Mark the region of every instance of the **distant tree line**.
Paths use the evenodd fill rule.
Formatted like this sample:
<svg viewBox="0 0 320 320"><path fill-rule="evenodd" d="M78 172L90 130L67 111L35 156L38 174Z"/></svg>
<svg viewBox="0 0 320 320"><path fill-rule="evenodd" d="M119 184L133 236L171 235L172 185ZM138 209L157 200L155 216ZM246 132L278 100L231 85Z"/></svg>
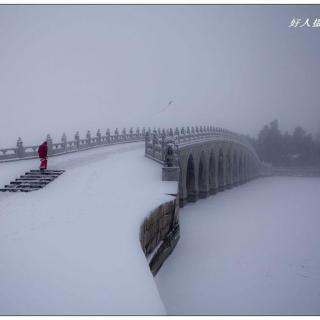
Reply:
<svg viewBox="0 0 320 320"><path fill-rule="evenodd" d="M320 134L318 134L314 140L312 134L307 134L303 128L299 126L294 129L292 135L287 132L282 134L279 128L279 124L277 120L273 120L269 125L265 125L258 135L257 139L247 136L254 147L261 160L266 162L270 162L275 166L287 166L291 167L296 166L296 167L307 166L320 166Z"/></svg>

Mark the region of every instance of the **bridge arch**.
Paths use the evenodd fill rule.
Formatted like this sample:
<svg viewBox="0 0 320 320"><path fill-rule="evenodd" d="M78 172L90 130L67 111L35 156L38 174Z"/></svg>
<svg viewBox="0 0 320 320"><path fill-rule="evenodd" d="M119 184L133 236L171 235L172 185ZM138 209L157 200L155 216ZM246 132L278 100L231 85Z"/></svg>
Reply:
<svg viewBox="0 0 320 320"><path fill-rule="evenodd" d="M243 182L243 154L241 153L240 152L238 165L239 179L239 184L242 184Z"/></svg>
<svg viewBox="0 0 320 320"><path fill-rule="evenodd" d="M200 198L204 198L208 196L208 178L207 165L207 161L206 156L204 151L202 151L200 155L199 161L198 176L198 184L199 196Z"/></svg>
<svg viewBox="0 0 320 320"><path fill-rule="evenodd" d="M193 154L190 154L187 162L186 181L186 187L187 197L188 201L193 202L197 200L196 178L195 165L194 159L192 155Z"/></svg>
<svg viewBox="0 0 320 320"><path fill-rule="evenodd" d="M210 150L209 163L209 186L210 194L215 194L217 191L217 171L216 158L215 154L213 150Z"/></svg>
<svg viewBox="0 0 320 320"><path fill-rule="evenodd" d="M194 202L209 195L246 182L253 176L255 167L259 165L259 160L252 150L245 145L241 143L220 140L215 138L211 141L192 141L182 144L179 153L180 181L179 185L180 205L183 206L188 202Z"/></svg>
<svg viewBox="0 0 320 320"><path fill-rule="evenodd" d="M219 149L218 158L218 187L219 191L223 191L225 187L225 160L224 153L222 148Z"/></svg>
<svg viewBox="0 0 320 320"><path fill-rule="evenodd" d="M227 148L229 149L226 152L225 163L225 167L226 187L229 188L232 186L232 163L231 148Z"/></svg>

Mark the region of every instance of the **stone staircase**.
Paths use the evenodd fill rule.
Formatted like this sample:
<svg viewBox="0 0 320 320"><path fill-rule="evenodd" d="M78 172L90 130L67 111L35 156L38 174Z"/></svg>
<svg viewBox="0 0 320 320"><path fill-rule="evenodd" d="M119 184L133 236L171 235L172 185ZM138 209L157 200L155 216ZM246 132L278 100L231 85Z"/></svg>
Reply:
<svg viewBox="0 0 320 320"><path fill-rule="evenodd" d="M54 180L66 171L64 170L45 170L43 173L39 170L30 170L30 172L27 172L23 175L11 182L3 188L0 188L0 192L18 192L16 191L24 192L28 192L38 190L42 188L46 185Z"/></svg>

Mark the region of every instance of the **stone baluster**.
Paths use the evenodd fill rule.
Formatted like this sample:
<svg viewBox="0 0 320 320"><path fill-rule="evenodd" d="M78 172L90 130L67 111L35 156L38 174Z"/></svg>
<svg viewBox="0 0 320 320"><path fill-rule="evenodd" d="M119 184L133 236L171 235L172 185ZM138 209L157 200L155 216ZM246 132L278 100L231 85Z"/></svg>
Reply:
<svg viewBox="0 0 320 320"><path fill-rule="evenodd" d="M152 134L153 132L153 136L155 136L156 138L157 134L157 131L154 127Z"/></svg>
<svg viewBox="0 0 320 320"><path fill-rule="evenodd" d="M148 150L148 144L150 139L150 135L148 131L146 131L145 134L145 152L146 154L150 154L150 152ZM144 127L143 130L145 131Z"/></svg>
<svg viewBox="0 0 320 320"><path fill-rule="evenodd" d="M198 137L199 135L199 128L200 127L196 126L195 131L196 136Z"/></svg>
<svg viewBox="0 0 320 320"><path fill-rule="evenodd" d="M65 133L64 132L61 138L62 146L63 151L66 151L67 149L67 138Z"/></svg>
<svg viewBox="0 0 320 320"><path fill-rule="evenodd" d="M17 147L16 151L17 155L19 158L23 158L24 156L24 151L23 142L20 136L17 141Z"/></svg>
<svg viewBox="0 0 320 320"><path fill-rule="evenodd" d="M91 144L91 134L90 130L88 130L86 136L86 142L87 146L90 146Z"/></svg>
<svg viewBox="0 0 320 320"><path fill-rule="evenodd" d="M190 128L188 125L186 131L187 135L187 139L190 140L191 139L190 134Z"/></svg>
<svg viewBox="0 0 320 320"><path fill-rule="evenodd" d="M164 129L161 135L161 160L164 161L165 161L166 144L166 135Z"/></svg>
<svg viewBox="0 0 320 320"><path fill-rule="evenodd" d="M118 128L116 128L114 134L114 140L117 141L118 141L119 137L119 133Z"/></svg>
<svg viewBox="0 0 320 320"><path fill-rule="evenodd" d="M48 149L48 155L52 155L53 153L53 142L51 137L50 134L47 134L47 138L46 138Z"/></svg>
<svg viewBox="0 0 320 320"><path fill-rule="evenodd" d="M75 145L78 150L80 147L80 138L78 130L75 135L75 139L74 137L75 141Z"/></svg>
<svg viewBox="0 0 320 320"><path fill-rule="evenodd" d="M98 129L96 134L97 138L97 142L100 146L101 142L101 133L100 129Z"/></svg>
<svg viewBox="0 0 320 320"><path fill-rule="evenodd" d="M177 140L178 143L180 143L180 135L178 127L176 127L174 136L175 136L176 139L174 140Z"/></svg>
<svg viewBox="0 0 320 320"><path fill-rule="evenodd" d="M155 153L156 149L155 147L157 143L157 141L156 130L154 129L152 136L152 156L155 157Z"/></svg>
<svg viewBox="0 0 320 320"><path fill-rule="evenodd" d="M111 140L110 136L110 132L109 127L106 131L106 143L109 144L110 144L110 140Z"/></svg>
<svg viewBox="0 0 320 320"><path fill-rule="evenodd" d="M173 136L172 137L174 136L173 131L173 129L171 127L169 130L169 136Z"/></svg>
<svg viewBox="0 0 320 320"><path fill-rule="evenodd" d="M181 135L181 137L180 138L182 142L183 140L183 143L186 139L185 133L185 129L183 126L181 129L181 133L180 131Z"/></svg>
<svg viewBox="0 0 320 320"><path fill-rule="evenodd" d="M125 130L125 127L122 131L122 138L123 140L127 140L126 128Z"/></svg>
<svg viewBox="0 0 320 320"><path fill-rule="evenodd" d="M146 130L144 126L142 129L142 134L145 138L146 134Z"/></svg>
<svg viewBox="0 0 320 320"><path fill-rule="evenodd" d="M140 129L138 126L136 129L136 137L139 138L140 138Z"/></svg>
<svg viewBox="0 0 320 320"><path fill-rule="evenodd" d="M195 138L195 130L193 125L191 128L191 140L194 140Z"/></svg>

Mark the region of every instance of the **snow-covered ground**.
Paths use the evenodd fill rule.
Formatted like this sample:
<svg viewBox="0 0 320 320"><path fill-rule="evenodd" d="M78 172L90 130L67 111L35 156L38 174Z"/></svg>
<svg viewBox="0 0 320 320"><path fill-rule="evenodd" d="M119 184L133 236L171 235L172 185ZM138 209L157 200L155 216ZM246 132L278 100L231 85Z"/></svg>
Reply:
<svg viewBox="0 0 320 320"><path fill-rule="evenodd" d="M320 314L320 213L319 206L320 178L289 178L271 177L256 180L244 185L187 206L180 211L181 238L174 252L165 263L155 279L168 314L253 315L302 315Z"/></svg>
<svg viewBox="0 0 320 320"><path fill-rule="evenodd" d="M161 166L144 157L144 143L133 143L91 150L57 157L49 158L49 169L66 169L65 173L41 190L28 193L0 193L0 314L80 314L165 314L165 310L139 242L139 228L144 218L159 204L173 198L164 194L176 191L176 182L161 182ZM38 160L27 160L16 162L0 164L0 182L2 186L27 171L38 167Z"/></svg>

